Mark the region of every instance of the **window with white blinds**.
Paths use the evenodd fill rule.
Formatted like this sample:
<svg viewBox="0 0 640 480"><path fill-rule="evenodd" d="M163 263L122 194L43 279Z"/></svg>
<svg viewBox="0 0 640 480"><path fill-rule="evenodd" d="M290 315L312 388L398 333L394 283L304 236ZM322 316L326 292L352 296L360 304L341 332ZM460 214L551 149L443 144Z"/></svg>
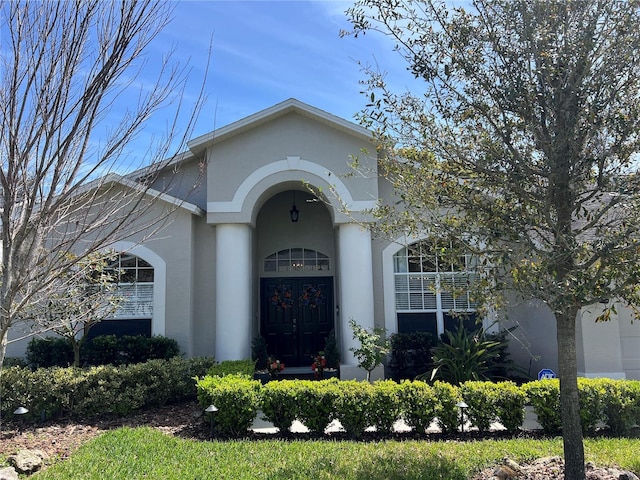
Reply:
<svg viewBox="0 0 640 480"><path fill-rule="evenodd" d="M394 273L396 310L397 314L420 312L435 313L439 325L444 325L444 318L454 313L466 312L471 313L475 311L476 306L471 297L471 290L478 277L472 268L476 258L469 254L457 255L459 249L450 243L427 241L420 241L399 250L394 256Z"/></svg>
<svg viewBox="0 0 640 480"><path fill-rule="evenodd" d="M153 314L154 270L150 264L136 256L128 254L121 254L116 262L111 265L115 273L114 276L117 280L117 284L118 292L122 299L117 309L111 318L121 319L152 318Z"/></svg>

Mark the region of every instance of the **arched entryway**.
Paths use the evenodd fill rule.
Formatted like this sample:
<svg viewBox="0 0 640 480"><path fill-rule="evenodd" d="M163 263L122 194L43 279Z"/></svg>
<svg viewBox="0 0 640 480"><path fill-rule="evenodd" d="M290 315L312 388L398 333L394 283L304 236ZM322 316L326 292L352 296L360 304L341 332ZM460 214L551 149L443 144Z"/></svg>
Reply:
<svg viewBox="0 0 640 480"><path fill-rule="evenodd" d="M268 352L290 366L309 366L313 356L324 349L325 340L335 325L334 275L335 267L335 237L331 216L323 203L314 200L309 193L299 190L287 190L273 196L265 202L258 215L256 224L260 307L259 334L266 339ZM291 211L295 203L298 216L292 218Z"/></svg>

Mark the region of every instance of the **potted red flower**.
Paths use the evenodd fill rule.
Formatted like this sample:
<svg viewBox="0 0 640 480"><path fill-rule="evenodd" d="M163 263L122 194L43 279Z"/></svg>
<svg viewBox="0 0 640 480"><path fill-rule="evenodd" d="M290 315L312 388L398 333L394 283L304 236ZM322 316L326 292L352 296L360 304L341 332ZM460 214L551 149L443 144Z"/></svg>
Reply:
<svg viewBox="0 0 640 480"><path fill-rule="evenodd" d="M270 377L272 378L276 378L280 372L284 370L285 368L285 364L274 358L270 357L269 356L268 363L268 372Z"/></svg>
<svg viewBox="0 0 640 480"><path fill-rule="evenodd" d="M315 356L311 368L314 373L314 378L319 380L324 378L324 371L327 364L325 356L321 352Z"/></svg>

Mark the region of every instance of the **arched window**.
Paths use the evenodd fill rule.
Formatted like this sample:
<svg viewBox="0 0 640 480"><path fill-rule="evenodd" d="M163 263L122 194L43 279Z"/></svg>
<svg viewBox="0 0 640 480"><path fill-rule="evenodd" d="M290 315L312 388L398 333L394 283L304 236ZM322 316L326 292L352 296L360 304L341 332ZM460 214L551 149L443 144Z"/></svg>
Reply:
<svg viewBox="0 0 640 480"><path fill-rule="evenodd" d="M328 256L318 251L304 248L289 248L274 253L266 257L264 261L264 272L297 272L304 271L309 272L326 271L330 270L330 260Z"/></svg>
<svg viewBox="0 0 640 480"><path fill-rule="evenodd" d="M399 332L427 331L437 335L454 328L461 317L470 328L475 322L475 312L476 306L471 297L471 289L478 276L473 270L476 260L471 254L460 254L459 246L449 242L423 240L401 249L393 257L394 267L395 301Z"/></svg>
<svg viewBox="0 0 640 480"><path fill-rule="evenodd" d="M153 303L154 269L150 264L138 257L130 254L121 254L118 259L112 266L116 271L118 290L123 299L114 315L114 318L150 318L153 314Z"/></svg>
<svg viewBox="0 0 640 480"><path fill-rule="evenodd" d="M117 284L117 293L122 298L116 310L109 319L104 320L92 327L89 333L90 337L109 334L122 335L151 335L151 324L153 316L154 294L154 269L152 265L137 256L122 252L110 266L114 273L114 277Z"/></svg>

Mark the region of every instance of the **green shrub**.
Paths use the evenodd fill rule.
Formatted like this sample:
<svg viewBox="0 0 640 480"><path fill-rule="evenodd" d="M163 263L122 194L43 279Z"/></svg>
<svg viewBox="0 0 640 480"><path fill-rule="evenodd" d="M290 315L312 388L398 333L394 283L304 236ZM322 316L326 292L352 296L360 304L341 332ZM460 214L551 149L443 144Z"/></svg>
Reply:
<svg viewBox="0 0 640 480"><path fill-rule="evenodd" d="M255 366L254 361L246 359L248 360L228 360L214 365L208 370L207 375L212 376L223 376L231 374L242 375L252 378L255 370Z"/></svg>
<svg viewBox="0 0 640 480"><path fill-rule="evenodd" d="M404 381L399 386L399 395L401 403L402 417L406 423L420 433L424 433L430 425L436 416L437 404L437 399L433 388L425 382L417 380L415 381Z"/></svg>
<svg viewBox="0 0 640 480"><path fill-rule="evenodd" d="M185 359L175 357L167 361L158 360L118 367L108 366L81 369L70 367L66 368L56 367L33 370L17 367L4 368L0 377L0 391L3 397L0 403L0 412L4 418L11 418L14 410L20 405L30 409L27 418L39 418L44 411L48 419L61 416L88 417L111 415L126 415L145 406L160 405L196 399L196 388L193 377L206 374L207 369L216 361L211 357Z"/></svg>
<svg viewBox="0 0 640 480"><path fill-rule="evenodd" d="M437 343L436 339L431 333L425 332L416 332L414 333L399 333L393 334L390 338L390 343L391 347L389 365L394 380L413 379L417 376L431 371L433 367L431 360L432 355L431 350Z"/></svg>
<svg viewBox="0 0 640 480"><path fill-rule="evenodd" d="M167 360L173 357L180 355L180 350L176 340L159 335L148 337L141 335L135 336L123 336L117 338L117 352L116 356L111 363L116 364L123 364L142 363L154 359Z"/></svg>
<svg viewBox="0 0 640 480"><path fill-rule="evenodd" d="M455 385L459 385L464 382L473 380L477 381L490 380L490 372L499 368L497 361L500 357L504 347L500 341L486 338L483 329L472 331L466 330L462 321L454 331L447 330L441 337L441 341L433 349L433 377Z"/></svg>
<svg viewBox="0 0 640 480"><path fill-rule="evenodd" d="M525 416L525 408L527 401L526 393L513 382L508 381L497 383L496 413L499 420L509 433L514 433L518 431L523 424Z"/></svg>
<svg viewBox="0 0 640 480"><path fill-rule="evenodd" d="M3 364L3 368L14 367L21 367L23 368L28 366L28 362L27 362L26 358L18 357L5 357Z"/></svg>
<svg viewBox="0 0 640 480"><path fill-rule="evenodd" d="M190 358L186 360L187 378L200 377L205 376L208 371L212 366L216 364L215 357L211 356L205 356L201 357L196 357ZM170 360L173 361L180 361L183 360L179 357L176 357Z"/></svg>
<svg viewBox="0 0 640 480"><path fill-rule="evenodd" d="M92 367L84 371L83 380L80 384L81 394L77 400L76 413L84 417L91 417L107 415L116 415L121 416L128 415L145 405L145 397L146 385L143 379L130 374L132 370L121 367L107 365L96 367Z"/></svg>
<svg viewBox="0 0 640 480"><path fill-rule="evenodd" d="M493 382L488 382L468 381L460 385L459 390L463 400L468 406L465 413L471 425L477 427L480 432L485 432L489 431L491 424L497 420L497 406L498 390Z"/></svg>
<svg viewBox="0 0 640 480"><path fill-rule="evenodd" d="M335 417L335 404L339 391L339 386L343 383L334 378L325 380L315 381L305 380L296 382L297 398L301 399L298 406L299 420L313 433L322 434L328 425L332 422Z"/></svg>
<svg viewBox="0 0 640 480"><path fill-rule="evenodd" d="M31 381L30 374L32 373L29 369L17 366L3 367L0 377L0 390L1 394L0 409L0 418L10 418L13 411L20 406L25 406L27 409L31 399L30 392L30 387Z"/></svg>
<svg viewBox="0 0 640 480"><path fill-rule="evenodd" d="M106 335L95 337L85 344L84 363L91 365L119 365L145 362L154 359L167 360L180 354L179 347L176 340L161 336L146 337L141 335L135 336L125 336Z"/></svg>
<svg viewBox="0 0 640 480"><path fill-rule="evenodd" d="M524 384L522 387L527 395L529 402L532 406L538 418L538 422L546 434L558 434L561 430L560 402L559 379L545 379L547 380L535 381Z"/></svg>
<svg viewBox="0 0 640 480"><path fill-rule="evenodd" d="M2 395L0 406L0 416L4 418L12 418L12 412L17 408L21 406L25 407L30 411L24 418L29 418L35 416L36 410L34 406L34 402L38 393L34 391L35 383L34 372L27 368L15 367L3 368L0 378L0 391Z"/></svg>
<svg viewBox="0 0 640 480"><path fill-rule="evenodd" d="M610 380L604 379L594 379L578 378L580 414L582 429L586 435L595 432L598 423L606 418L608 411L615 417L622 406L621 402L615 406L616 393L611 397L607 396L612 390L607 390ZM562 427L560 408L560 388L558 379L545 380L530 382L522 386L523 390L527 395L530 403L533 407L539 422L545 432L549 434L556 434L560 432ZM610 406L613 401L614 407Z"/></svg>
<svg viewBox="0 0 640 480"><path fill-rule="evenodd" d="M622 380L600 379L601 384L604 391L603 408L603 420L614 435L627 435L635 425L640 425L640 381L634 380Z"/></svg>
<svg viewBox="0 0 640 480"><path fill-rule="evenodd" d="M331 330L328 336L325 340L324 354L326 362L326 368L333 368L338 369L340 364L341 356L340 350L338 346L334 330Z"/></svg>
<svg viewBox="0 0 640 480"><path fill-rule="evenodd" d="M296 395L298 391L295 387L297 381L293 380L282 380L269 382L263 386L260 395L260 407L266 420L271 422L282 433L288 433L293 422L298 417L298 403L304 400Z"/></svg>
<svg viewBox="0 0 640 480"><path fill-rule="evenodd" d="M268 361L269 357L267 347L266 339L261 336L256 336L252 341L252 360L254 361L256 370L266 370L268 367Z"/></svg>
<svg viewBox="0 0 640 480"><path fill-rule="evenodd" d="M261 384L242 375L231 374L224 376L208 376L196 379L198 394L198 402L204 408L211 404L217 407L218 411L215 415L216 432L222 436L237 437L244 437L256 417L259 406L259 399Z"/></svg>
<svg viewBox="0 0 640 480"><path fill-rule="evenodd" d="M83 394L82 386L83 380L83 370L72 367L64 368L54 367L49 369L39 369L32 373L32 381L38 384L40 404L36 401L32 407L34 414L41 415L44 411L47 418L54 418L60 416L73 416L76 411L78 402L80 401Z"/></svg>
<svg viewBox="0 0 640 480"><path fill-rule="evenodd" d="M29 342L26 349L26 360L29 366L34 369L39 368L46 368L55 366L66 367L73 364L74 355L73 350L70 344L66 339L59 337L54 337L38 338L34 337Z"/></svg>
<svg viewBox="0 0 640 480"><path fill-rule="evenodd" d="M164 406L175 394L173 387L175 383L180 381L180 375L172 368L174 365L166 361L157 359L141 363L127 365L119 367L120 374L126 379L144 379L144 405L151 405Z"/></svg>
<svg viewBox="0 0 640 480"><path fill-rule="evenodd" d="M355 438L360 438L369 424L369 415L372 406L371 402L373 394L373 386L368 382L362 382L354 380L340 382L338 393L335 402L335 416L340 422L342 426L350 437Z"/></svg>
<svg viewBox="0 0 640 480"><path fill-rule="evenodd" d="M578 378L579 402L582 431L586 435L592 434L596 431L597 425L602 419L603 415L603 402L605 395L605 391L603 383L598 379Z"/></svg>
<svg viewBox="0 0 640 480"><path fill-rule="evenodd" d="M401 417L402 409L402 402L400 396L400 385L392 380L387 380L383 381L378 381L374 382L369 415L371 424L376 427L377 431L385 433L392 432L395 422Z"/></svg>
<svg viewBox="0 0 640 480"><path fill-rule="evenodd" d="M102 335L91 339L90 341L85 342L86 350L86 363L95 366L112 364L116 364L120 363L118 352L119 352L119 345L118 338L114 335Z"/></svg>
<svg viewBox="0 0 640 480"><path fill-rule="evenodd" d="M40 369L33 371L29 368L12 367L3 369L0 379L0 392L2 392L2 402L0 402L0 414L5 418L12 418L14 410L20 406L26 407L30 412L25 415L25 419L37 419L44 413L49 418L56 417L62 414L67 414L72 411L76 397L76 369L70 368L53 367L48 369Z"/></svg>
<svg viewBox="0 0 640 480"><path fill-rule="evenodd" d="M457 404L460 400L460 395L457 387L445 382L437 381L433 385L434 394L437 400L436 407L436 412L437 422L440 428L443 433L452 433L457 431L459 426L459 411Z"/></svg>

